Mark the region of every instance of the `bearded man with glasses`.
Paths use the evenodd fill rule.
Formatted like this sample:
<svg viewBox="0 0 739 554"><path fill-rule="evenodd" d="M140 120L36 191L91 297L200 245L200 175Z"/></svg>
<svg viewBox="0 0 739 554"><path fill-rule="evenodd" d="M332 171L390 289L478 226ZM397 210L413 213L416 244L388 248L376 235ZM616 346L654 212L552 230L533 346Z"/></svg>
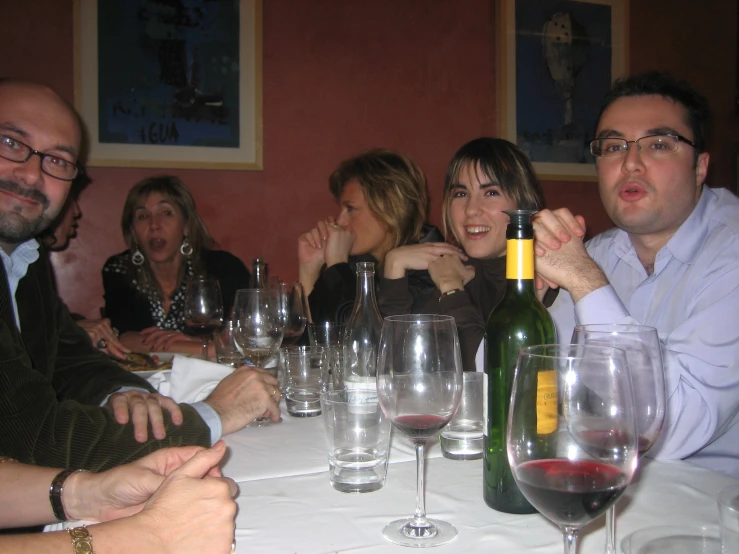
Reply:
<svg viewBox="0 0 739 554"><path fill-rule="evenodd" d="M606 97L590 149L596 160L600 197L607 213L616 227L584 243L585 220L565 209L539 212L535 219L537 284L562 289L550 309L556 323L560 342L569 342L575 324L640 324L657 327L662 344L668 402L662 435L648 456L663 459L683 459L739 478L739 239L739 199L726 189L713 189L704 185L710 158L704 147L709 114L707 101L688 84L661 72L651 72L617 81Z"/></svg>
<svg viewBox="0 0 739 554"><path fill-rule="evenodd" d="M80 171L81 124L74 110L51 89L33 83L0 79L0 454L29 464L101 471L136 459L165 446L195 445L208 446L223 435L239 430L260 415L279 418L278 380L265 372L240 367L220 382L203 402L177 404L173 399L159 394L142 378L124 370L92 345L86 332L76 325L55 291L49 261L34 237L54 220L64 205L72 183Z"/></svg>

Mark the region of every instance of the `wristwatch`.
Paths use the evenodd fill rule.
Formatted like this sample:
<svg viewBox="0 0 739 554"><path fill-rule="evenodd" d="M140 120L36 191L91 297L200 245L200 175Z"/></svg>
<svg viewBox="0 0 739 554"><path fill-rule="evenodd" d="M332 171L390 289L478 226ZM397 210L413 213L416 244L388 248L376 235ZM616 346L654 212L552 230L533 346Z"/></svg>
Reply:
<svg viewBox="0 0 739 554"><path fill-rule="evenodd" d="M94 554L92 543L92 537L86 527L82 525L82 527L71 528L67 529L72 541L73 549L73 554Z"/></svg>
<svg viewBox="0 0 739 554"><path fill-rule="evenodd" d="M462 291L463 289L458 288L454 288L440 294L439 301L446 297Z"/></svg>

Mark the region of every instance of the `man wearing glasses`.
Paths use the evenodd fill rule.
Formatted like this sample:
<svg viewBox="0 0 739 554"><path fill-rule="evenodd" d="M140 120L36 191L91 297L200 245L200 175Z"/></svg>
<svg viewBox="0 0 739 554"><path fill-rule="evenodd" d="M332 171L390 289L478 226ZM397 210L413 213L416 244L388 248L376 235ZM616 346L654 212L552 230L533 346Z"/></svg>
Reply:
<svg viewBox="0 0 739 554"><path fill-rule="evenodd" d="M65 203L71 184L81 170L77 161L80 155L81 125L73 109L50 89L31 83L5 80L0 81L0 287L0 454L29 464L101 470L134 460L164 446L209 445L223 435L238 430L260 415L279 417L277 381L267 373L240 368L223 380L203 403L177 405L172 399L155 393L145 380L122 369L91 345L87 333L74 323L55 291L48 257L39 252L39 244L33 237L52 222Z"/></svg>
<svg viewBox="0 0 739 554"><path fill-rule="evenodd" d="M668 405L661 437L649 456L666 459L682 459L739 477L739 199L726 189L712 189L704 185L710 158L705 149L705 136L709 115L708 102L689 85L664 73L652 72L617 81L607 96L599 118L595 140L590 143L590 152L595 156L601 200L615 227L584 244L585 221L567 210L543 211L535 217L537 275L550 286L563 288L550 309L556 321L560 342L569 342L575 324L605 323L640 324L657 327L663 347Z"/></svg>

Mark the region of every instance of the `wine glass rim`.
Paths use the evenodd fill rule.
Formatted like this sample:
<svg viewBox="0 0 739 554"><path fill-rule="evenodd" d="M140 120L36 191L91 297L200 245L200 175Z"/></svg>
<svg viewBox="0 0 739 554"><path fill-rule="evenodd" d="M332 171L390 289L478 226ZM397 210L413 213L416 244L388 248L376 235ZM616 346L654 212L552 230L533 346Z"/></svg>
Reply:
<svg viewBox="0 0 739 554"><path fill-rule="evenodd" d="M571 354L573 351L585 353L590 357L600 354L605 358L616 351L625 357L626 353L623 349L611 346L587 344L571 344L563 343L561 344L550 344L527 346L520 349L520 355L523 356L551 359L575 359L583 356L576 356Z"/></svg>
<svg viewBox="0 0 739 554"><path fill-rule="evenodd" d="M633 334L657 332L656 327L638 324L616 324L605 323L601 324L577 324L575 327L576 330L599 332L610 332L626 334Z"/></svg>
<svg viewBox="0 0 739 554"><path fill-rule="evenodd" d="M453 316L438 314L404 314L400 315L386 316L384 320L388 322L400 322L419 323L440 322L455 321Z"/></svg>

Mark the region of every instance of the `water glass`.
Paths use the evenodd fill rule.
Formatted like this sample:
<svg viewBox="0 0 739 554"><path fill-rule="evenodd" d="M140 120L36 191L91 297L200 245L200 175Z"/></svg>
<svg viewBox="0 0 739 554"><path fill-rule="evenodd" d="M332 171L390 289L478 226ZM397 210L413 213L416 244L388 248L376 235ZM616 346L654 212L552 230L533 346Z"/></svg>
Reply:
<svg viewBox="0 0 739 554"><path fill-rule="evenodd" d="M344 390L325 392L321 396L321 405L325 427L328 455L330 482L333 488L341 492L364 493L379 490L384 485L386 476L391 432L391 422L385 416L376 399L363 405L363 409L359 411Z"/></svg>
<svg viewBox="0 0 739 554"><path fill-rule="evenodd" d="M324 374L327 370L326 351L321 347L292 347L281 350L285 371L285 394L286 406L288 414L295 417L313 417L321 414L320 395L323 391Z"/></svg>
<svg viewBox="0 0 739 554"><path fill-rule="evenodd" d="M234 325L232 320L227 320L222 328L218 330L214 333L214 341L217 363L236 368L244 364L244 359L238 349L234 340Z"/></svg>
<svg viewBox="0 0 739 554"><path fill-rule="evenodd" d="M441 430L440 441L443 457L458 460L482 459L483 447L483 373L475 372L464 372L462 397L457 411L450 423Z"/></svg>
<svg viewBox="0 0 739 554"><path fill-rule="evenodd" d="M722 554L734 554L739 553L739 484L735 484L727 487L721 490L718 497Z"/></svg>
<svg viewBox="0 0 739 554"><path fill-rule="evenodd" d="M345 329L345 325L327 321L320 323L312 323L308 325L309 340L311 346L341 346Z"/></svg>

